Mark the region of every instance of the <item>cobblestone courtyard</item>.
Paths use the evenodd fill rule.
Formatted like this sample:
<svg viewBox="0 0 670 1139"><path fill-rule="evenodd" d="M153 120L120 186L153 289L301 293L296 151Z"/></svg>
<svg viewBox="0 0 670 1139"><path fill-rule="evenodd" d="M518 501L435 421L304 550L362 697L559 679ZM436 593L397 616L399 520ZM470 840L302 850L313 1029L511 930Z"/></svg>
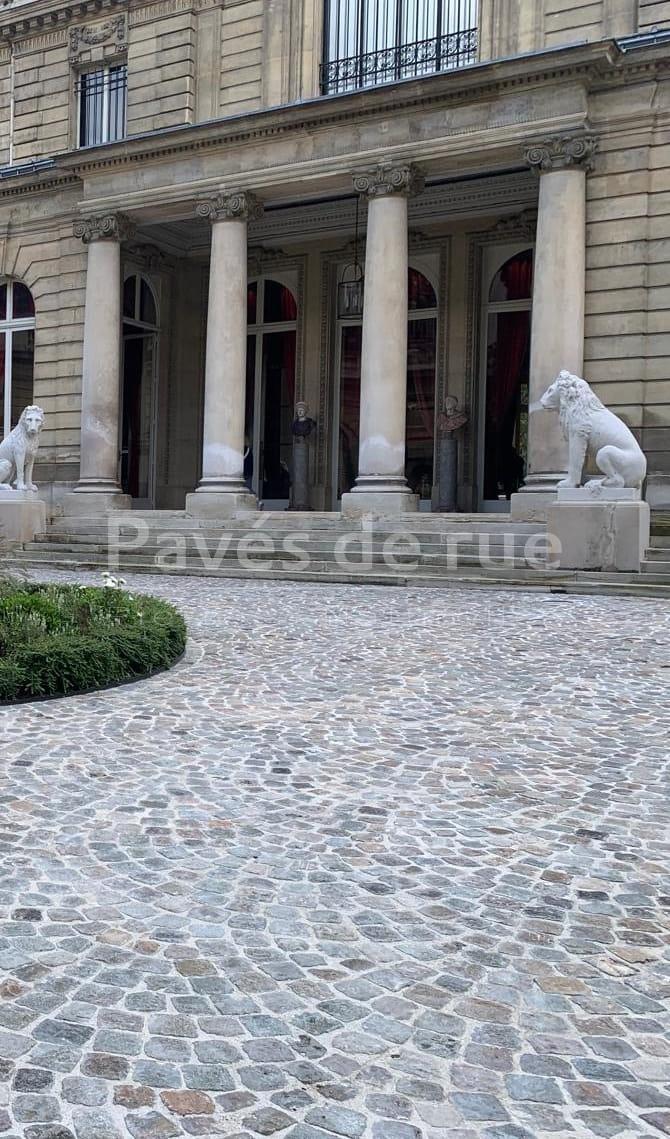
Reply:
<svg viewBox="0 0 670 1139"><path fill-rule="evenodd" d="M171 598L187 616L192 640L187 660L170 674L112 692L0 710L0 1135L30 1139L165 1139L185 1135L294 1139L576 1139L670 1135L670 813L668 806L670 615L663 601L137 577L130 585Z"/></svg>

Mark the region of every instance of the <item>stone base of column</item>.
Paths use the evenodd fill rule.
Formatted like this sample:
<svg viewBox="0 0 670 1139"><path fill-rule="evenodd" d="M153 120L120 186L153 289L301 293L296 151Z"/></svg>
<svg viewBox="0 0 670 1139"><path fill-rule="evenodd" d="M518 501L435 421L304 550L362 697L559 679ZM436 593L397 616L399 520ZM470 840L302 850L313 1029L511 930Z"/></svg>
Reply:
<svg viewBox="0 0 670 1139"><path fill-rule="evenodd" d="M356 517L367 514L382 516L417 512L419 508L419 496L413 493L406 484L404 478L393 479L359 477L352 491L342 496L342 517Z"/></svg>
<svg viewBox="0 0 670 1139"><path fill-rule="evenodd" d="M35 536L44 534L46 530L46 504L36 496L35 492L25 491L13 491L4 487L0 493L0 528L3 538L11 542L28 542L33 540Z"/></svg>
<svg viewBox="0 0 670 1139"><path fill-rule="evenodd" d="M227 486L219 484L200 485L196 491L186 495L185 510L187 515L211 519L221 519L233 517L239 512L258 511L258 502L254 494L249 491L245 483Z"/></svg>
<svg viewBox="0 0 670 1139"><path fill-rule="evenodd" d="M562 569L639 572L650 542L650 511L648 503L628 497L639 492L623 490L612 495L609 502L605 487L601 497L595 498L585 487L572 491L562 491L556 503L548 511L548 532L560 542L559 560Z"/></svg>
<svg viewBox="0 0 670 1139"><path fill-rule="evenodd" d="M72 491L63 496L62 501L64 516L86 516L98 514L105 514L121 510L132 510L132 498L113 485L95 484L91 485L81 484Z"/></svg>
<svg viewBox="0 0 670 1139"><path fill-rule="evenodd" d="M566 477L567 472L552 472L546 474L531 476L521 489L511 495L510 504L510 512L512 520L523 521L546 521L548 508L557 501L558 489L558 483Z"/></svg>

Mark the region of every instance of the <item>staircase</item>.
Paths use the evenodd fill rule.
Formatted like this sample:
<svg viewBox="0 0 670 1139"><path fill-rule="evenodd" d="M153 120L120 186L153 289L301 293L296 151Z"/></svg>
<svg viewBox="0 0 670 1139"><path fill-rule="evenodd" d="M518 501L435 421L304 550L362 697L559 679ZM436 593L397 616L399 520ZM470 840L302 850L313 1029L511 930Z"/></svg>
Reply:
<svg viewBox="0 0 670 1139"><path fill-rule="evenodd" d="M271 512L245 515L223 521L199 520L177 511L122 511L108 519L100 516L56 519L42 538L7 551L2 561L10 568L94 569L123 573L152 573L244 578L423 586L500 586L574 592L591 592L670 596L670 535L655 536L640 574L591 573L561 569L547 563L543 540L546 528L540 523L519 523L502 514L417 515L373 520L344 519L336 513Z"/></svg>

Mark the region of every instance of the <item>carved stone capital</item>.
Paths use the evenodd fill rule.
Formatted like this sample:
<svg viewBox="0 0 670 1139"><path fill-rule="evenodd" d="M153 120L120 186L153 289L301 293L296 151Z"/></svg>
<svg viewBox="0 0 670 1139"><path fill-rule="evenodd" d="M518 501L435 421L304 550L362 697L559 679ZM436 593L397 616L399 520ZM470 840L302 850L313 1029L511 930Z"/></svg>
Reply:
<svg viewBox="0 0 670 1139"><path fill-rule="evenodd" d="M358 172L353 175L354 188L357 193L371 198L398 194L408 196L413 196L421 192L424 187L424 179L422 173L412 164L395 166L382 164L370 170Z"/></svg>
<svg viewBox="0 0 670 1139"><path fill-rule="evenodd" d="M86 217L75 221L73 228L74 236L79 238L86 244L97 241L116 241L120 242L130 239L135 231L135 226L125 214L107 214Z"/></svg>
<svg viewBox="0 0 670 1139"><path fill-rule="evenodd" d="M593 165L593 161L597 148L597 139L594 135L583 134L552 137L524 148L524 160L539 174L576 167L589 171Z"/></svg>
<svg viewBox="0 0 670 1139"><path fill-rule="evenodd" d="M207 219L212 223L222 220L243 220L248 221L257 219L262 215L263 207L254 194L246 191L236 191L227 193L220 193L212 197L200 200L196 204L196 213L198 217Z"/></svg>

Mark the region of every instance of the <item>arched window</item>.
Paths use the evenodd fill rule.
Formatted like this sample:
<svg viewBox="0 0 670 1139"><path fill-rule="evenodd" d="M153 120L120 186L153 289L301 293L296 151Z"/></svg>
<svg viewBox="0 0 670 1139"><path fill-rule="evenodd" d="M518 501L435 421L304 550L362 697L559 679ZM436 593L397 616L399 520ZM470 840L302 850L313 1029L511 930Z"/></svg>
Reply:
<svg viewBox="0 0 670 1139"><path fill-rule="evenodd" d="M33 299L29 289L19 281L5 279L0 285L0 382L3 398L3 428L6 435L17 422L24 407L33 403L33 385L35 310Z"/></svg>
<svg viewBox="0 0 670 1139"><path fill-rule="evenodd" d="M124 282L123 297L123 319L150 328L155 329L158 325L158 313L156 300L152 289L146 279L139 274L134 274L127 277Z"/></svg>
<svg viewBox="0 0 670 1139"><path fill-rule="evenodd" d="M533 249L526 249L507 260L494 276L489 292L489 303L495 303L513 301L530 300L532 293L533 271Z"/></svg>

